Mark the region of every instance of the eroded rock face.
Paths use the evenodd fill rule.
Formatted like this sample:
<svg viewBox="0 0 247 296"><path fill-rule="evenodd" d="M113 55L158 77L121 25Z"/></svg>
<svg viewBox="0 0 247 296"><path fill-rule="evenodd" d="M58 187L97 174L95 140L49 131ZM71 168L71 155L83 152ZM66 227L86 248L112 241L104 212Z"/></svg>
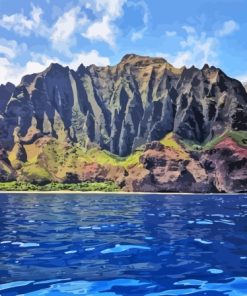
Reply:
<svg viewBox="0 0 247 296"><path fill-rule="evenodd" d="M213 150L209 151L203 155L201 160L208 174L209 179L214 180L215 186L219 192L247 192L247 149L240 147L231 139L227 138L219 144Z"/></svg>
<svg viewBox="0 0 247 296"><path fill-rule="evenodd" d="M173 150L169 148L157 149L157 145L154 141L139 159L143 166L136 166L128 171L128 177L126 177L125 190L130 191L190 192L199 192L204 193L211 192L247 192L247 149L239 147L232 139L228 138L219 144L214 149L201 153L200 157L196 159L191 156L188 158L181 157Z"/></svg>
<svg viewBox="0 0 247 296"><path fill-rule="evenodd" d="M210 192L213 187L208 178L207 172L202 166L200 162L194 159L181 157L177 152L170 148L161 147L154 142L147 146L147 149L141 157L140 162L143 166L138 168L136 167L130 170L128 180L126 183L130 190L137 191L149 191L172 192Z"/></svg>
<svg viewBox="0 0 247 296"><path fill-rule="evenodd" d="M6 85L1 84L0 87L0 114L3 114L8 103L14 91L15 87L13 84L8 82Z"/></svg>
<svg viewBox="0 0 247 296"><path fill-rule="evenodd" d="M16 175L14 170L12 167L11 163L8 158L8 154L6 150L2 148L0 148L0 182L12 181L16 179Z"/></svg>
<svg viewBox="0 0 247 296"><path fill-rule="evenodd" d="M201 70L194 67L177 69L162 58L143 57L132 54L123 57L120 63L115 66L99 67L94 65L87 67L81 66L75 71L57 64L52 64L43 73L27 75L23 78L20 85L16 87L11 98L0 99L0 130L0 144L10 151L15 143L13 134L17 126L19 127L19 138L25 137L31 128L44 135L50 135L55 138L64 137L66 141L80 144L85 147L94 143L115 154L123 156L130 154L136 147L162 138L171 131L185 139L198 142L206 141L228 129L247 130L247 94L241 83L226 76L220 69L205 65ZM9 85L7 89L12 90Z"/></svg>
<svg viewBox="0 0 247 296"><path fill-rule="evenodd" d="M12 84L11 83L7 83L6 85L1 84L0 87L0 148L5 147L6 147L5 140L8 135L8 131L9 129L5 115L4 115L6 107L14 91L15 86ZM10 136L13 137L13 136L14 135Z"/></svg>

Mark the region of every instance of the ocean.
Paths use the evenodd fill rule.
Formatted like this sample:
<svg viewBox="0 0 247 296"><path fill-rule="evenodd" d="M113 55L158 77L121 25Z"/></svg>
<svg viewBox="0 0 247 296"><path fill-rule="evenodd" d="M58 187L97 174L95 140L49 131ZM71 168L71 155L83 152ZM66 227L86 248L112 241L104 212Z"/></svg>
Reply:
<svg viewBox="0 0 247 296"><path fill-rule="evenodd" d="M247 295L247 195L232 195L126 194L35 194L1 194L0 196L0 295L110 295L146 295L150 296L165 295Z"/></svg>

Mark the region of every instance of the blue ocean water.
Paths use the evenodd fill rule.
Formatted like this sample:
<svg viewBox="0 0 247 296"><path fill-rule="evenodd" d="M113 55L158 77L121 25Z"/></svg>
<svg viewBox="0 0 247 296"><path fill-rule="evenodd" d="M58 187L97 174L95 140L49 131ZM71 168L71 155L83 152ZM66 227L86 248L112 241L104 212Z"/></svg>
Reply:
<svg viewBox="0 0 247 296"><path fill-rule="evenodd" d="M151 296L168 295L230 295L247 296L247 195L169 195L77 194L0 194L0 295L8 296L17 295L143 295Z"/></svg>

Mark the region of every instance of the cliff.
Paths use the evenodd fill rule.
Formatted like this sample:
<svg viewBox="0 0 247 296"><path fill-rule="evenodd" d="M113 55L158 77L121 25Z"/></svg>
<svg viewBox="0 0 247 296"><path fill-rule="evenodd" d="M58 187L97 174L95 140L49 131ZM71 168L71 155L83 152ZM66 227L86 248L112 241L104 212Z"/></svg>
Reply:
<svg viewBox="0 0 247 296"><path fill-rule="evenodd" d="M80 65L76 71L54 63L42 72L24 76L20 84L15 87L10 84L0 86L0 147L8 155L7 160L9 168L8 179L24 180L30 182L64 182L110 180L118 183L123 190L154 191L194 191L198 192L227 191L241 192L247 190L246 170L247 120L247 96L246 91L240 82L229 77L218 68L205 65L202 69L192 68L175 68L164 59L129 54L123 57L119 64L114 66L100 67L93 65L86 67Z"/></svg>

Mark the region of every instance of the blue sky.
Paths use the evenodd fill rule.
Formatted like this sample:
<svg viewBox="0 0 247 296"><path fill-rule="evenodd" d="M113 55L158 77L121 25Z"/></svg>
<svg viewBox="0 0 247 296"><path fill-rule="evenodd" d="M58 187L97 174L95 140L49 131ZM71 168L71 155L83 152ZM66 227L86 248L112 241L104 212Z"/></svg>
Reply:
<svg viewBox="0 0 247 296"><path fill-rule="evenodd" d="M220 67L230 76L247 81L247 0L241 0L84 0L0 0L0 84L9 81L17 84L24 74L43 71L51 62L57 62L75 69L82 63L88 65L93 63L99 65L115 64L119 62L122 56L127 53L134 53L153 56L162 56L175 66L180 67L184 65L189 66L194 65L200 68L206 63Z"/></svg>

